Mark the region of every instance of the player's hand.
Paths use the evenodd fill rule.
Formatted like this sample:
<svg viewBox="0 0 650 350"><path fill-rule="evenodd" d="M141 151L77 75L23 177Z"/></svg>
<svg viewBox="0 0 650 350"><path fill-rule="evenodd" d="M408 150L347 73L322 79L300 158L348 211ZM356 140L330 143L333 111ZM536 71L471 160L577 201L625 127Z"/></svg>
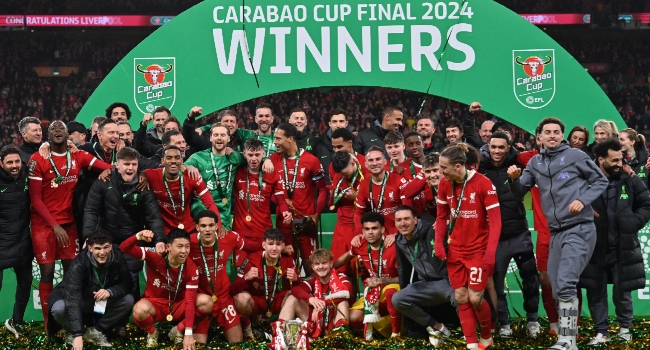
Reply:
<svg viewBox="0 0 650 350"><path fill-rule="evenodd" d="M324 311L326 307L326 303L322 300L319 299L315 297L311 297L308 301L310 305L311 305L314 307L314 311L321 312L323 312Z"/></svg>
<svg viewBox="0 0 650 350"><path fill-rule="evenodd" d="M513 165L508 168L507 172L510 179L515 180L521 175L521 169L515 165Z"/></svg>
<svg viewBox="0 0 650 350"><path fill-rule="evenodd" d="M126 147L126 145L123 139L119 139L116 145L116 149L115 147L116 152L118 152L122 149Z"/></svg>
<svg viewBox="0 0 650 350"><path fill-rule="evenodd" d="M581 201L576 199L569 205L569 213L572 214L577 214L584 209L584 205Z"/></svg>
<svg viewBox="0 0 650 350"><path fill-rule="evenodd" d="M522 152L526 150L525 146L521 143L515 143L514 146L516 149Z"/></svg>
<svg viewBox="0 0 650 350"><path fill-rule="evenodd" d="M155 246L155 252L161 256L167 253L166 244L163 242L158 242Z"/></svg>
<svg viewBox="0 0 650 350"><path fill-rule="evenodd" d="M357 166L361 165L358 159L354 154L350 154L351 159Z"/></svg>
<svg viewBox="0 0 650 350"><path fill-rule="evenodd" d="M541 286L551 286L550 281L548 276L547 271L540 271L539 277L539 281Z"/></svg>
<svg viewBox="0 0 650 350"><path fill-rule="evenodd" d="M103 171L102 171L98 177L101 181L106 182L110 181L112 170L113 169L107 169Z"/></svg>
<svg viewBox="0 0 650 350"><path fill-rule="evenodd" d="M196 106L194 106L190 111L188 115L189 118L195 118L201 115L202 113L202 107Z"/></svg>
<svg viewBox="0 0 650 350"><path fill-rule="evenodd" d="M435 249L435 257L442 261L446 260L446 253L444 249Z"/></svg>
<svg viewBox="0 0 650 350"><path fill-rule="evenodd" d="M292 212L295 212L296 211L294 206L293 205L292 200L287 198L286 201L285 199L287 205Z"/></svg>
<svg viewBox="0 0 650 350"><path fill-rule="evenodd" d="M272 161L269 159L267 159L263 162L262 167L262 171L265 173L270 174L274 172L274 167Z"/></svg>
<svg viewBox="0 0 650 350"><path fill-rule="evenodd" d="M292 255L294 253L294 249L292 245L286 245L284 249L283 249L281 253L285 255Z"/></svg>
<svg viewBox="0 0 650 350"><path fill-rule="evenodd" d="M315 225L318 226L320 218L320 214L316 214L312 215L306 215L311 218L312 221L314 221Z"/></svg>
<svg viewBox="0 0 650 350"><path fill-rule="evenodd" d="M83 337L81 336L77 336L76 338L75 336L72 346L72 350L82 350L83 348Z"/></svg>
<svg viewBox="0 0 650 350"><path fill-rule="evenodd" d="M597 211L593 210L593 213L595 218L599 218L600 216L600 215Z"/></svg>
<svg viewBox="0 0 650 350"><path fill-rule="evenodd" d="M222 239L226 236L227 232L227 229L222 226L221 226L217 228L217 235L218 239Z"/></svg>
<svg viewBox="0 0 650 350"><path fill-rule="evenodd" d="M228 147L226 147L224 151L225 155L229 155L233 153L234 152L235 152L232 148Z"/></svg>
<svg viewBox="0 0 650 350"><path fill-rule="evenodd" d="M389 234L385 236L384 241L386 247L390 247L394 243L396 238L396 234Z"/></svg>
<svg viewBox="0 0 650 350"><path fill-rule="evenodd" d="M648 159L645 166L646 169L650 169L650 158L648 158Z"/></svg>
<svg viewBox="0 0 650 350"><path fill-rule="evenodd" d="M75 144L70 140L68 140L67 143L68 149L69 149L71 153L75 153L79 150Z"/></svg>
<svg viewBox="0 0 650 350"><path fill-rule="evenodd" d="M364 281L366 286L373 288L381 285L381 279L376 277L370 277L372 278L368 278Z"/></svg>
<svg viewBox="0 0 650 350"><path fill-rule="evenodd" d="M142 172L138 174L138 183L136 186L137 189L141 191L144 191L149 189L150 188L147 177L144 174L144 172Z"/></svg>
<svg viewBox="0 0 650 350"><path fill-rule="evenodd" d="M291 212L287 211L283 212L282 213L283 219L283 223L287 225L292 223L293 218Z"/></svg>
<svg viewBox="0 0 650 350"><path fill-rule="evenodd" d="M196 349L195 340L193 336L191 335L185 335L183 339L183 349L186 350L194 350Z"/></svg>
<svg viewBox="0 0 650 350"><path fill-rule="evenodd" d="M296 273L296 269L292 268L288 268L286 274L287 279L291 280L292 281L297 281L298 279L298 274Z"/></svg>
<svg viewBox="0 0 650 350"><path fill-rule="evenodd" d="M201 179L201 175L199 171L196 167L192 166L185 166L185 170L187 170L188 175L192 180L197 181L200 179Z"/></svg>
<svg viewBox="0 0 650 350"><path fill-rule="evenodd" d="M259 271L257 267L251 267L251 269L245 274L244 279L247 281L249 281L259 277Z"/></svg>
<svg viewBox="0 0 650 350"><path fill-rule="evenodd" d="M49 158L51 155L50 151L50 147L49 142L44 142L39 148L39 149L38 153L45 159Z"/></svg>
<svg viewBox="0 0 650 350"><path fill-rule="evenodd" d="M96 301L100 301L108 299L110 297L110 293L107 290L103 289L98 290L100 291L94 292L93 291L94 297L94 298Z"/></svg>
<svg viewBox="0 0 650 350"><path fill-rule="evenodd" d="M358 235L357 235L351 240L351 244L352 246L357 248L360 247L361 243L361 241L362 235L360 234Z"/></svg>
<svg viewBox="0 0 650 350"><path fill-rule="evenodd" d="M145 241L146 242L150 242L152 241L154 237L154 233L150 230L143 230L139 232L136 235L137 240Z"/></svg>
<svg viewBox="0 0 650 350"><path fill-rule="evenodd" d="M142 126L146 126L147 124L153 120L153 115L148 113L146 114L144 114L143 119L141 123Z"/></svg>
<svg viewBox="0 0 650 350"><path fill-rule="evenodd" d="M311 318L312 322L317 323L319 320L319 311L315 309L312 312Z"/></svg>
<svg viewBox="0 0 650 350"><path fill-rule="evenodd" d="M470 113L474 113L479 111L482 109L482 105L478 102L472 102L469 107L469 111Z"/></svg>
<svg viewBox="0 0 650 350"><path fill-rule="evenodd" d="M58 224L53 226L53 230L55 234L56 238L57 241L59 245L65 248L69 246L70 242L67 232L59 225Z"/></svg>
<svg viewBox="0 0 650 350"><path fill-rule="evenodd" d="M627 176L634 177L636 174L628 164L626 164L622 166L622 171L623 171L629 175Z"/></svg>
<svg viewBox="0 0 650 350"><path fill-rule="evenodd" d="M393 172L398 174L401 175L405 172L406 169L403 167L399 166L395 166L393 170Z"/></svg>
<svg viewBox="0 0 650 350"><path fill-rule="evenodd" d="M202 129L198 128L196 128L195 131L199 136L202 135L202 131L203 133Z"/></svg>

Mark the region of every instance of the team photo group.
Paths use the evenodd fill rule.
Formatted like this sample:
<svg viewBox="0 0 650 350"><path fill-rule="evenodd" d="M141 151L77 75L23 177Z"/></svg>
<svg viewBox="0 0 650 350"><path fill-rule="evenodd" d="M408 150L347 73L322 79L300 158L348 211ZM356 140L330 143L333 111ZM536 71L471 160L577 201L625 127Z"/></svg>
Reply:
<svg viewBox="0 0 650 350"><path fill-rule="evenodd" d="M644 137L632 128L618 130L614 122L599 119L594 125L565 125L560 115L539 119L532 151L512 140L516 127L497 118L476 125L482 105L474 101L460 118L446 121L443 140L434 139L437 118L421 113L403 134L408 116L399 107L383 107L371 127L355 132L344 109L330 110L327 131L318 138L308 132L308 111L297 106L282 123L269 103L259 103L254 110L255 131L241 128L241 117L235 110L221 110L211 124L200 125L203 108L196 106L180 119L163 106L146 115L132 114L128 104L116 101L89 125L57 120L42 125L40 119L26 116L17 127L23 140L21 147L9 145L0 149L0 222L2 247L12 247L2 259L2 269L12 268L17 280L13 313L4 325L18 343L30 336L24 319L32 288L32 259L41 271L37 286L46 332L76 349L112 346L114 339L127 337L127 325L133 322L144 335L141 348L157 348L166 336L177 348L194 349L209 342L218 328L227 342L264 341L271 350L315 348L313 341L344 328L362 339L419 338L436 348L455 343L455 348L487 349L513 337L506 277L513 259L521 282L525 323L518 335L522 342L551 334L547 349L568 350L615 341L622 343L634 341L632 292L646 287L644 263L638 233L650 219L650 195L646 176L650 165ZM594 324L586 340L577 338L582 308L588 309ZM322 244L322 214L336 215L331 244ZM608 320L610 299L616 308L617 332L612 334ZM525 206L532 205L536 235L532 235ZM57 260L63 268L63 281L55 283ZM159 330L161 324L172 324L168 333ZM543 306L548 323L537 314Z"/></svg>

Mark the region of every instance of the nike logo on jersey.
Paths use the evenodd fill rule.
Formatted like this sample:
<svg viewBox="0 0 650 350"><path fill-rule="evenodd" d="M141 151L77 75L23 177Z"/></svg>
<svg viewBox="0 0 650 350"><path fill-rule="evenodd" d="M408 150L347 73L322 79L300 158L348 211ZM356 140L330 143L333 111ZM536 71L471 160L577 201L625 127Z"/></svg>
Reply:
<svg viewBox="0 0 650 350"><path fill-rule="evenodd" d="M4 193L8 188L4 188L6 189L2 189L0 192L0 193Z"/></svg>
<svg viewBox="0 0 650 350"><path fill-rule="evenodd" d="M377 139L371 139L370 142L373 142L379 140Z"/></svg>

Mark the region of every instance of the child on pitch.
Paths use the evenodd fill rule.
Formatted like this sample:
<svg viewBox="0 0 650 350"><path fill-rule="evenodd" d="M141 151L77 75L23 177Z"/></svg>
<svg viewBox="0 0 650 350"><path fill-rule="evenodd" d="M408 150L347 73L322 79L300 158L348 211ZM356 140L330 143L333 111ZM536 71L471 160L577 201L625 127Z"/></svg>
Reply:
<svg viewBox="0 0 650 350"><path fill-rule="evenodd" d="M292 286L300 281L293 258L289 256L281 256L282 252L285 248L285 236L279 229L271 228L264 231L263 250L249 255L244 259L235 280L231 286L231 293L234 297L236 310L243 316L241 320L245 337L252 338L253 334L250 319L257 317L268 319L275 314L279 314L283 305L290 294Z"/></svg>
<svg viewBox="0 0 650 350"><path fill-rule="evenodd" d="M398 336L401 328L401 314L393 307L392 298L395 292L400 291L397 266L396 245L384 246L384 219L379 213L369 212L364 214L361 220L363 227L363 238L359 247L352 246L350 250L337 259L334 264L335 268L345 265L355 256L359 257L369 275L364 281L364 296L358 300L350 309L350 323L364 321L364 336L367 341L373 340L373 324L379 322L382 316L390 315L392 330L391 337Z"/></svg>
<svg viewBox="0 0 650 350"><path fill-rule="evenodd" d="M334 329L348 324L349 316L349 305L348 300L352 286L346 275L333 269L333 257L330 251L321 248L314 251L309 258L314 271L313 275L307 277L293 287L280 312L278 321L272 323L273 339L269 345L271 349L276 350L287 349L284 337L284 323L297 317L303 322L296 343L296 348L304 349L308 347L310 340L325 334Z"/></svg>

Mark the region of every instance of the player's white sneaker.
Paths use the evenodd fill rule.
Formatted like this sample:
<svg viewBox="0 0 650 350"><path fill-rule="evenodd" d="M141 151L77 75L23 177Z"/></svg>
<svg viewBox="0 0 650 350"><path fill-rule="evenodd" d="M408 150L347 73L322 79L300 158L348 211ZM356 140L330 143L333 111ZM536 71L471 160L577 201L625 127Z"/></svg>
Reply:
<svg viewBox="0 0 650 350"><path fill-rule="evenodd" d="M591 339L587 345L593 346L609 342L609 337L605 336L601 333L598 333L595 337Z"/></svg>
<svg viewBox="0 0 650 350"><path fill-rule="evenodd" d="M149 348L154 348L158 347L158 339L159 333L157 329L156 329L154 333L150 334L147 334L147 338L146 347Z"/></svg>
<svg viewBox="0 0 650 350"><path fill-rule="evenodd" d="M527 331L530 338L536 338L540 331L540 325L537 321L527 322Z"/></svg>

